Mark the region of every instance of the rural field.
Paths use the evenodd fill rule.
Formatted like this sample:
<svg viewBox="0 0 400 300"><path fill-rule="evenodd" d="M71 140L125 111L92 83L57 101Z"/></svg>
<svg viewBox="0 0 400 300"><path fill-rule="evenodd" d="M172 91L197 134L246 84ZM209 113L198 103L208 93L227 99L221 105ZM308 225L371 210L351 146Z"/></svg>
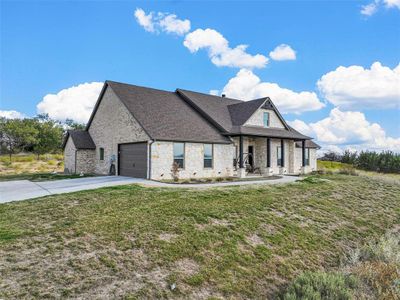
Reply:
<svg viewBox="0 0 400 300"><path fill-rule="evenodd" d="M31 154L18 154L12 156L11 161L8 155L0 155L0 177L8 175L26 174L41 173L62 172L64 168L63 159L63 154L48 154L40 155L38 160L37 155Z"/></svg>
<svg viewBox="0 0 400 300"><path fill-rule="evenodd" d="M398 240L392 241L400 233L400 183L396 177L333 174L312 176L290 185L231 187L196 190L149 188L133 185L66 194L0 205L0 298L123 298L127 299L148 298L189 298L200 299L217 298L300 299L284 293L288 286L305 271L322 272L339 285L346 285L342 299L398 299L399 257ZM374 248L384 253L375 261L360 261L372 258L357 250L381 239L391 232L393 237ZM349 261L358 260L359 264L349 266ZM393 260L386 259L390 254Z"/></svg>

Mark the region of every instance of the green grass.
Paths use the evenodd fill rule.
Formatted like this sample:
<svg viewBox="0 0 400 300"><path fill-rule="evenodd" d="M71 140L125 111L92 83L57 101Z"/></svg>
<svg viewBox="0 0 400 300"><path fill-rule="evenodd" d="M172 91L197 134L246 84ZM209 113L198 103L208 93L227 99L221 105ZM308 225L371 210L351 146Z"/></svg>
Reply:
<svg viewBox="0 0 400 300"><path fill-rule="evenodd" d="M0 183L1 181L22 180L28 180L36 182L41 181L57 180L64 179L69 179L94 176L93 175L87 174L81 176L78 174L74 174L66 175L68 174L48 173L33 173L29 174L24 174L4 175L0 175Z"/></svg>
<svg viewBox="0 0 400 300"><path fill-rule="evenodd" d="M368 240L379 238L384 232L400 223L400 184L364 176L349 176L336 174L322 176L300 183L272 186L241 186L197 190L166 188L148 188L132 185L80 192L0 205L0 298L62 298L68 297L91 298L207 298L211 297L276 299L295 276L305 271L330 270L337 268L344 254ZM177 284L172 292L170 284Z"/></svg>
<svg viewBox="0 0 400 300"><path fill-rule="evenodd" d="M317 167L320 171L320 169L324 169L333 171L337 171L339 170L347 167L351 167L351 165L349 164L339 162L331 161L325 161L317 160Z"/></svg>

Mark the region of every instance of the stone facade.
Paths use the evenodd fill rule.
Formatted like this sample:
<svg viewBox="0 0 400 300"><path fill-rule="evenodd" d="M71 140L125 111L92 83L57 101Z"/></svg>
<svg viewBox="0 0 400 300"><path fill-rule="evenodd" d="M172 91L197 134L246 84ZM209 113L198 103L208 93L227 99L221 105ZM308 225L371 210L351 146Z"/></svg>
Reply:
<svg viewBox="0 0 400 300"><path fill-rule="evenodd" d="M248 120L244 125L245 126L259 126L263 127L264 126L263 119L263 113L268 111L270 120L269 121L269 127L274 128L285 128L283 124L276 113L272 110L262 109L258 109Z"/></svg>
<svg viewBox="0 0 400 300"><path fill-rule="evenodd" d="M118 161L118 144L123 143L127 143L148 141L150 138L128 110L115 94L109 86L106 91L89 128L89 132L96 146L96 150L94 162L94 173L99 174L108 174L110 169L111 163L114 162L118 175ZM100 160L100 148L104 148L104 160Z"/></svg>
<svg viewBox="0 0 400 300"><path fill-rule="evenodd" d="M184 168L179 171L179 178L185 179L192 178L220 177L233 176L233 168L234 146L231 144L213 144L213 168L204 168L203 162L204 156L204 144L200 143L195 143L185 142L185 157ZM173 142L166 142L156 141L151 146L151 179L159 180L164 179L171 179L171 169L173 162Z"/></svg>
<svg viewBox="0 0 400 300"><path fill-rule="evenodd" d="M75 173L76 169L75 171L76 166L75 163L76 152L76 148L73 142L71 137L68 137L68 139L65 145L64 152L64 172L68 174Z"/></svg>
<svg viewBox="0 0 400 300"><path fill-rule="evenodd" d="M94 150L87 150L81 149L83 150L78 150L76 154L76 169L75 173L80 174L80 173L89 174L95 173L95 167L96 151Z"/></svg>
<svg viewBox="0 0 400 300"><path fill-rule="evenodd" d="M253 146L254 152L254 166L259 169L262 175L292 174L300 174L302 171L302 157L301 148L295 148L295 140L284 140L284 167L278 166L278 149L281 145L281 139L271 139L271 166L267 170L267 151L266 138L254 137L243 137L243 152L244 160L248 154L248 146ZM307 173L316 170L316 149L310 149L310 166L306 166L305 172ZM233 140L236 149L234 157L238 158L239 152L239 138L234 136Z"/></svg>
<svg viewBox="0 0 400 300"><path fill-rule="evenodd" d="M69 137L66 143L64 151L64 172L68 174L77 174L81 173L88 174L94 173L95 159L95 150L91 150L83 149L77 150L75 146L71 137Z"/></svg>

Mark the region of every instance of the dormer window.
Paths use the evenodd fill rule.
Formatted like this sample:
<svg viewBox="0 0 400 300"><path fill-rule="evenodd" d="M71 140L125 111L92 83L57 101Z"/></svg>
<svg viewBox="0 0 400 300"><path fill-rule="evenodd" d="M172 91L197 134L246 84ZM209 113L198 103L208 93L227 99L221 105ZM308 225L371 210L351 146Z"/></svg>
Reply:
<svg viewBox="0 0 400 300"><path fill-rule="evenodd" d="M269 112L264 112L263 115L263 126L265 127L269 127L270 125L270 117Z"/></svg>

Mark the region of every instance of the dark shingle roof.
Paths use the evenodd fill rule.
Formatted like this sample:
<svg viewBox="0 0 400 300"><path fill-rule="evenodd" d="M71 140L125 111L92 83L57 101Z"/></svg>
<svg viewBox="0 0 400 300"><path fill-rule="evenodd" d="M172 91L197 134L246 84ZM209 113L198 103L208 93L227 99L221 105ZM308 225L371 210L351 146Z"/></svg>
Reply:
<svg viewBox="0 0 400 300"><path fill-rule="evenodd" d="M311 140L306 140L305 143L305 147L308 148L313 148L320 149L321 147L313 141ZM297 148L301 148L302 146L302 142L300 141L295 143Z"/></svg>
<svg viewBox="0 0 400 300"><path fill-rule="evenodd" d="M243 103L243 101L238 100L224 97L220 97L201 93L179 89L177 89L177 93L182 96L185 100L198 110L206 119L212 122L222 130L220 131L229 132L233 124L232 123L231 116L228 107L228 105Z"/></svg>
<svg viewBox="0 0 400 300"><path fill-rule="evenodd" d="M84 130L69 130L66 136L63 144L63 148L65 147L68 137L70 136L77 150L78 149L96 149L96 147L88 131Z"/></svg>
<svg viewBox="0 0 400 300"><path fill-rule="evenodd" d="M107 83L123 103L152 139L159 140L186 141L224 143L230 143L230 139L224 136L213 126L208 122L194 109L175 92L170 92L109 81L105 82Z"/></svg>
<svg viewBox="0 0 400 300"><path fill-rule="evenodd" d="M262 99L251 100L253 101L242 102L234 104L228 105L228 110L229 110L232 122L232 125L243 125L253 114L257 109L261 107L266 100L266 98L260 98Z"/></svg>

